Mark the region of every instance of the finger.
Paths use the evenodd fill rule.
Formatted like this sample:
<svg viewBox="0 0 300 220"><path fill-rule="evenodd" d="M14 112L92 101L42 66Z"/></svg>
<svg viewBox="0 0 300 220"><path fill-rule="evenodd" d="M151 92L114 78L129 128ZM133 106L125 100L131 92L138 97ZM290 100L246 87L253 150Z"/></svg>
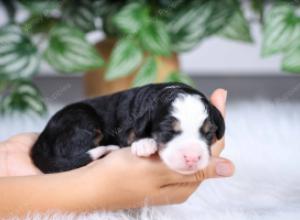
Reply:
<svg viewBox="0 0 300 220"><path fill-rule="evenodd" d="M14 149L20 151L18 150L29 151L31 147L36 141L38 137L38 134L36 133L21 133L23 134L19 134L12 137L7 140L7 143L12 143L14 147Z"/></svg>
<svg viewBox="0 0 300 220"><path fill-rule="evenodd" d="M170 184L166 185L161 188L160 196L158 196L156 202L154 199L154 204L158 205L169 204L181 203L187 200L190 196L197 188L202 181L209 178L224 177L228 177L233 175L234 171L234 166L231 161L224 158L212 158L212 159L208 167L204 170L200 171L195 174L191 175L184 175L178 174L176 175L177 183Z"/></svg>
<svg viewBox="0 0 300 220"><path fill-rule="evenodd" d="M35 142L38 136L38 134L36 133L21 133L23 134L19 134L11 137L7 140L10 141L19 142L25 144L31 143Z"/></svg>
<svg viewBox="0 0 300 220"><path fill-rule="evenodd" d="M229 177L233 175L235 169L233 163L229 160L224 158L216 157L212 157L210 162L208 166L203 170L201 170L194 174L189 175L185 175L174 172L175 173L171 172L169 177L170 179L170 184L180 183L199 182L209 178L225 177Z"/></svg>
<svg viewBox="0 0 300 220"><path fill-rule="evenodd" d="M227 91L223 89L219 88L214 91L211 96L211 101L214 106L220 111L224 118L225 116L225 112L227 96Z"/></svg>
<svg viewBox="0 0 300 220"><path fill-rule="evenodd" d="M191 182L193 183L183 183L173 184L167 185L161 188L158 195L152 197L151 201L151 205L159 205L174 204L181 203L187 200L192 193L196 190L200 183L196 182Z"/></svg>
<svg viewBox="0 0 300 220"><path fill-rule="evenodd" d="M204 169L203 173L204 179L210 178L225 177L229 177L233 175L234 173L235 168L233 163L229 160L224 158L218 157L212 157L210 163L206 169Z"/></svg>
<svg viewBox="0 0 300 220"><path fill-rule="evenodd" d="M216 106L223 116L224 118L226 113L225 108L226 110L227 91L219 88L214 91L211 96L211 100L212 104ZM223 149L225 144L225 141L224 136L222 139L218 141L212 146L211 151L212 149L212 155L214 156L219 156Z"/></svg>
<svg viewBox="0 0 300 220"><path fill-rule="evenodd" d="M213 145L212 144L211 151L212 156L219 156L223 150L225 146L225 141L224 136L222 139L218 141Z"/></svg>

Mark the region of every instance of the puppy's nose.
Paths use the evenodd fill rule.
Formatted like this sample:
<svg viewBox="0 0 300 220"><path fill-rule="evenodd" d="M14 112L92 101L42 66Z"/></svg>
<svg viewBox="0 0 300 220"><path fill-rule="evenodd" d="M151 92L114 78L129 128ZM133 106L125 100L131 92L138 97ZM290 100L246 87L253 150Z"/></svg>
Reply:
<svg viewBox="0 0 300 220"><path fill-rule="evenodd" d="M199 160L201 159L201 155L200 154L190 153L184 153L183 156L184 160L186 164L186 165L191 166L192 166L196 165Z"/></svg>

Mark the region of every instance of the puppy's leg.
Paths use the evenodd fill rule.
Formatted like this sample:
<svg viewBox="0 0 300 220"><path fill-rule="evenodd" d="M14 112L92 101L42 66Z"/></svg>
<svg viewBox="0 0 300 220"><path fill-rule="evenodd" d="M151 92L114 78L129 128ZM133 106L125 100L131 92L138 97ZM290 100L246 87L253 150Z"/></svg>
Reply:
<svg viewBox="0 0 300 220"><path fill-rule="evenodd" d="M135 155L145 157L147 157L153 154L157 151L157 144L155 140L151 138L144 138L139 140L138 140L132 143L131 148L131 152Z"/></svg>
<svg viewBox="0 0 300 220"><path fill-rule="evenodd" d="M49 173L60 172L70 170L84 166L93 161L92 157L86 152L100 145L103 138L102 129L102 117L96 113L94 109L90 106L82 103L78 103L69 106L61 110L52 117L45 129L41 134L31 150L31 157L34 164L44 173Z"/></svg>
<svg viewBox="0 0 300 220"><path fill-rule="evenodd" d="M99 146L90 150L87 152L91 158L92 160L96 160L100 158L100 157L105 155L111 152L119 149L120 147L116 145L110 145L106 146Z"/></svg>

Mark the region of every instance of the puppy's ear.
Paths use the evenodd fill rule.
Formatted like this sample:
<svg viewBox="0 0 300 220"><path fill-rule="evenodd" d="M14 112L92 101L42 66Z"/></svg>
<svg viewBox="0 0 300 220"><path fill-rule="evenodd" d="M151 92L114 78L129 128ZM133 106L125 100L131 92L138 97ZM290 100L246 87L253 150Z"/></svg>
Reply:
<svg viewBox="0 0 300 220"><path fill-rule="evenodd" d="M152 115L151 117L151 112L152 111L148 110L141 114L136 118L134 126L134 130L136 134L138 137L144 134L147 134L151 132L152 122L151 124Z"/></svg>
<svg viewBox="0 0 300 220"><path fill-rule="evenodd" d="M214 105L210 104L209 105L209 116L211 120L212 123L216 126L216 130L215 132L217 139L221 139L223 136L225 132L225 124L224 119L220 112Z"/></svg>

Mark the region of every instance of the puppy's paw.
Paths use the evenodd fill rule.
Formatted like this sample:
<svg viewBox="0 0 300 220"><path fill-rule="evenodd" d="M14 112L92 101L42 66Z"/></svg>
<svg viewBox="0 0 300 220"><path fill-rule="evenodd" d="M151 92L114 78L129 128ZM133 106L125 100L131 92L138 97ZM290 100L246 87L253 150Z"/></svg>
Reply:
<svg viewBox="0 0 300 220"><path fill-rule="evenodd" d="M114 145L110 145L106 146L99 146L90 150L87 152L90 156L92 160L95 160L115 150L121 149L119 148L121 147Z"/></svg>
<svg viewBox="0 0 300 220"><path fill-rule="evenodd" d="M145 157L147 157L153 154L157 151L157 144L155 140L151 138L145 138L136 141L132 143L131 148L131 152L135 155Z"/></svg>

